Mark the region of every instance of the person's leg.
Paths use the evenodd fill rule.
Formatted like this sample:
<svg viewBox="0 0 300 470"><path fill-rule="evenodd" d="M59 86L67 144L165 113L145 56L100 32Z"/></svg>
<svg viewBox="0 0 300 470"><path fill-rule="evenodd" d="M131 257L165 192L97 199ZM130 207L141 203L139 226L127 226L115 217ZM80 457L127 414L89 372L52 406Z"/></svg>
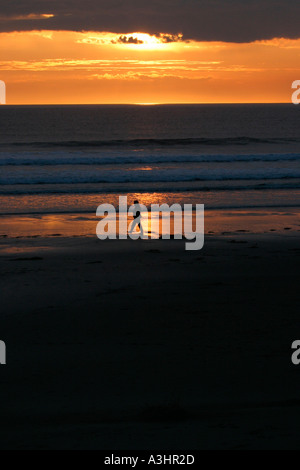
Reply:
<svg viewBox="0 0 300 470"><path fill-rule="evenodd" d="M138 225L139 229L140 229L141 237L142 239L144 236L144 232L143 227L141 221Z"/></svg>
<svg viewBox="0 0 300 470"><path fill-rule="evenodd" d="M138 219L134 219L131 224L130 231L129 229L129 234L131 234L135 228L139 221Z"/></svg>

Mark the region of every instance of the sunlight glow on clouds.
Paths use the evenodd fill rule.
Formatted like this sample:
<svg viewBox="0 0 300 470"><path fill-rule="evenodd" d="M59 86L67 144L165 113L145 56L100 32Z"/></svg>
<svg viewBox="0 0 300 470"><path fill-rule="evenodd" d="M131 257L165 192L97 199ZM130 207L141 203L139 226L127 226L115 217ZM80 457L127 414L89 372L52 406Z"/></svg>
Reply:
<svg viewBox="0 0 300 470"><path fill-rule="evenodd" d="M29 13L31 14L21 15L20 15L0 16L0 21L17 21L36 20L43 20L53 18L56 16L53 14L45 14Z"/></svg>
<svg viewBox="0 0 300 470"><path fill-rule="evenodd" d="M150 50L161 49L171 44L183 41L183 37L182 34L174 35L163 33L156 35L150 35L146 33L135 32L121 35L117 35L114 33L103 32L101 33L93 33L92 35L89 33L81 33L84 37L77 40L77 43L93 45L99 46L104 45L108 45L129 46L134 49L136 48Z"/></svg>
<svg viewBox="0 0 300 470"><path fill-rule="evenodd" d="M0 33L1 52L0 63L0 79L7 83L7 100L8 104L19 103L129 103L145 102L149 103L192 102L290 102L290 86L295 79L300 78L300 63L296 59L300 54L300 40L276 38L272 40L247 43L233 43L185 41L182 35L134 33L122 34L110 32L96 32L43 31Z"/></svg>

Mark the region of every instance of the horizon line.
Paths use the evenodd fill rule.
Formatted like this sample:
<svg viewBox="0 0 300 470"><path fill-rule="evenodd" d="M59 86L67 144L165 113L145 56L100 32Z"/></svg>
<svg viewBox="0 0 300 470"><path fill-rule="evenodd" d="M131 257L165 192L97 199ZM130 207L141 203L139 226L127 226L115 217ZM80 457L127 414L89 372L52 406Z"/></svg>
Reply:
<svg viewBox="0 0 300 470"><path fill-rule="evenodd" d="M171 102L153 103L149 102L141 103L135 102L137 103L12 103L0 104L0 107L19 106L143 106L147 107L156 106L179 105L250 105L285 104L294 104L290 101L280 102L250 102L244 101L246 102Z"/></svg>

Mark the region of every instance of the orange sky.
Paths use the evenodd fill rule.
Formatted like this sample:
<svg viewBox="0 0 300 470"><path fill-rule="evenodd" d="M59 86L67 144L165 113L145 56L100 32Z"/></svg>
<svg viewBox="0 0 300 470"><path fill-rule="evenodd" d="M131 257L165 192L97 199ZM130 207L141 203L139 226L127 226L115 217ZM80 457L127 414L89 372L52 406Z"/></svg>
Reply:
<svg viewBox="0 0 300 470"><path fill-rule="evenodd" d="M291 102L291 85L294 80L300 79L300 40L276 39L243 44L215 42L185 42L179 38L172 38L176 42L166 42L167 36L158 37L132 33L120 40L120 34L92 32L81 33L68 31L33 31L29 32L1 33L0 80L5 80L7 87L7 104L140 103L213 103L240 102Z"/></svg>

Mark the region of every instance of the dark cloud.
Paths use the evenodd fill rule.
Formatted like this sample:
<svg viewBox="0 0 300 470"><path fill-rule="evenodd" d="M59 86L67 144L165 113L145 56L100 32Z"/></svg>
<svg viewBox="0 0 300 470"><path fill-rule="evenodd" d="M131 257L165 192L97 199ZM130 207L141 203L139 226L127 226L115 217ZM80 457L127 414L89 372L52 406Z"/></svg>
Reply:
<svg viewBox="0 0 300 470"><path fill-rule="evenodd" d="M153 34L165 33L165 42L172 42L172 37L176 38L179 33L183 34L185 40L193 39L202 40L216 40L242 42L279 37L295 38L300 37L299 19L300 15L300 0L159 0L17 0L0 0L0 31L43 29L63 29L80 31L84 30L105 31L117 32L121 35L134 32L147 32ZM54 14L54 18L38 19L41 14ZM27 20L26 15L35 15Z"/></svg>
<svg viewBox="0 0 300 470"><path fill-rule="evenodd" d="M161 33L157 33L153 36L155 36L163 43L167 43L180 42L184 40L182 34L174 35ZM133 36L120 35L116 40L112 40L111 43L114 44L144 44L144 41Z"/></svg>
<svg viewBox="0 0 300 470"><path fill-rule="evenodd" d="M143 44L143 41L131 36L129 37L123 35L118 38L117 41L112 41L112 43L132 44Z"/></svg>
<svg viewBox="0 0 300 470"><path fill-rule="evenodd" d="M175 34L177 35L172 34L156 33L155 36L160 39L161 42L166 43L180 42L184 40L183 35L181 34Z"/></svg>

